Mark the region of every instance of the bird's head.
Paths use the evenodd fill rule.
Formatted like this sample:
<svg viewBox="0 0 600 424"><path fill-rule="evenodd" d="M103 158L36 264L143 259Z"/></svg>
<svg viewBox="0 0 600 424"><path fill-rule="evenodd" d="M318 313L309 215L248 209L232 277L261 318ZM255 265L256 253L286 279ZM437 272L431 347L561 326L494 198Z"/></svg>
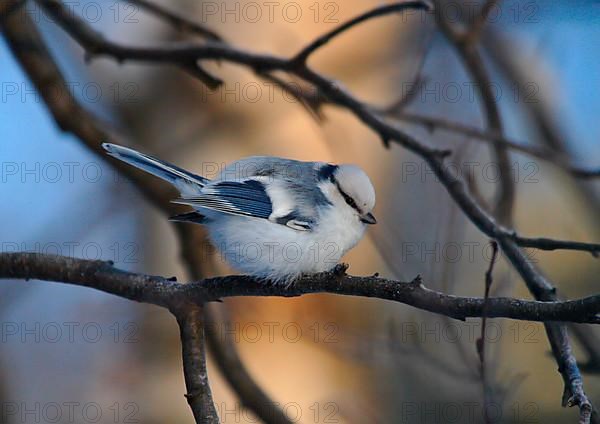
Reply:
<svg viewBox="0 0 600 424"><path fill-rule="evenodd" d="M350 164L343 164L333 168L330 176L330 180L335 186L341 197L347 206L352 208L360 221L366 224L376 224L376 220L372 213L375 203L375 191L371 182L368 176L360 167Z"/></svg>

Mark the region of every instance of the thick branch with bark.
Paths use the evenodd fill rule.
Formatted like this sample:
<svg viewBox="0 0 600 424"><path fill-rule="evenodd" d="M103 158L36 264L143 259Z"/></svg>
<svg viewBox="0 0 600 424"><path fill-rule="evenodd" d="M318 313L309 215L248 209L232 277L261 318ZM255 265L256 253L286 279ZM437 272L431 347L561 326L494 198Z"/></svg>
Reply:
<svg viewBox="0 0 600 424"><path fill-rule="evenodd" d="M561 321L600 324L600 294L576 300L549 302L532 301L498 297L489 299L449 295L429 289L423 283L420 277L408 282L403 282L372 276L359 277L346 274L347 266L339 265L331 271L299 278L291 287L276 285L247 276L238 275L212 278L186 284L178 283L172 279L123 271L116 268L109 262L87 260L33 253L2 253L0 257L0 279L34 279L59 282L92 288L134 301L152 304L170 309L177 315L179 310L186 310L190 304L201 306L207 302L215 301L228 297L251 296L268 296L295 297L308 294L325 293L381 299L400 303L460 320L483 317L494 318L507 318L531 321Z"/></svg>
<svg viewBox="0 0 600 424"><path fill-rule="evenodd" d="M205 305L192 305L186 304L186 307L173 310L179 325L182 344L182 351L184 375L187 392L185 396L192 410L197 423L219 424L219 420L212 397L205 395L211 392L207 373L205 353L205 330L203 309Z"/></svg>

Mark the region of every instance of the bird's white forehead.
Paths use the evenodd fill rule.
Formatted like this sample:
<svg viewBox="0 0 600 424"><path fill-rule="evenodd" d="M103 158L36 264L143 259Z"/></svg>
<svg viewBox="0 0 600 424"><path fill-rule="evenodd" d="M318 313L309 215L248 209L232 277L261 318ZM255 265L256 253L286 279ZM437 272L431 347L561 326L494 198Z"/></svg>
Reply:
<svg viewBox="0 0 600 424"><path fill-rule="evenodd" d="M344 164L339 166L335 173L335 178L342 189L347 194L352 197L361 209L366 211L370 211L374 208L376 199L374 188L367 174L358 166L350 164Z"/></svg>

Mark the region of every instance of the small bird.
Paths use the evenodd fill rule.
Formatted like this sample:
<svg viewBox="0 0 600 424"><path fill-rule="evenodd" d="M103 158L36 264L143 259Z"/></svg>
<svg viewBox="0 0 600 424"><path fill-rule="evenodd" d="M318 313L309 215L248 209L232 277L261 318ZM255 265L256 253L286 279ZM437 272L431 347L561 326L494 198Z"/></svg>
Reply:
<svg viewBox="0 0 600 424"><path fill-rule="evenodd" d="M207 227L211 240L227 262L239 271L275 284L290 284L301 275L327 271L334 267L345 253L356 245L363 236L367 225L377 223L372 211L375 205L375 191L369 178L361 168L352 164L335 165L322 162L305 162L275 157L259 156L245 158L227 165L214 180L210 180L153 157L119 145L104 143L103 148L112 156L171 183L179 192L181 197L172 202L193 207L192 212L170 217L172 221L198 223Z"/></svg>

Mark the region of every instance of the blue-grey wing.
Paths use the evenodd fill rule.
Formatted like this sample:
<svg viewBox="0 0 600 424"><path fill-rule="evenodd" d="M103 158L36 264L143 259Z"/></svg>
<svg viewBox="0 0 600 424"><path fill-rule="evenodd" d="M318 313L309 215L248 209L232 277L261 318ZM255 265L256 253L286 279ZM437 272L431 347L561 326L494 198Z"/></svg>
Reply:
<svg viewBox="0 0 600 424"><path fill-rule="evenodd" d="M176 202L198 208L204 208L224 213L268 219L273 210L271 200L266 191L263 182L252 179L241 181L220 181L209 184L203 188L200 194L186 197L177 200Z"/></svg>
<svg viewBox="0 0 600 424"><path fill-rule="evenodd" d="M199 195L179 200L179 202L193 206L210 209L225 213L264 218L299 231L311 231L317 226L319 214L322 209L331 205L318 186L327 176L323 174L323 169L332 166L321 162L306 162L274 157L257 156L243 159L230 164L210 183L205 186Z"/></svg>

